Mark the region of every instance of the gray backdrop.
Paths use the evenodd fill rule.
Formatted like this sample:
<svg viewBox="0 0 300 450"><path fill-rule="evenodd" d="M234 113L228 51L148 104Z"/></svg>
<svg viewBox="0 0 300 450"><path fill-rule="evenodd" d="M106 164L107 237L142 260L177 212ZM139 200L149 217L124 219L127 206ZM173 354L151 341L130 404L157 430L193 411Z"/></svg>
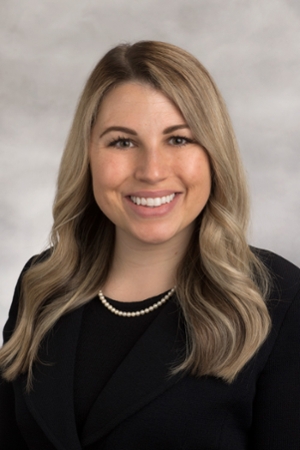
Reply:
<svg viewBox="0 0 300 450"><path fill-rule="evenodd" d="M298 232L300 215L299 198L300 183L299 132L300 100L300 0L86 0L0 0L0 40L1 112L0 125L1 159L0 202L1 224L0 329L5 320L18 274L28 258L45 247L51 224L51 209L58 165L78 96L89 73L103 53L119 42L151 39L171 42L184 48L196 55L212 74L220 88L229 107L248 174L252 197L253 210L250 242L281 254L300 265L300 241Z"/></svg>

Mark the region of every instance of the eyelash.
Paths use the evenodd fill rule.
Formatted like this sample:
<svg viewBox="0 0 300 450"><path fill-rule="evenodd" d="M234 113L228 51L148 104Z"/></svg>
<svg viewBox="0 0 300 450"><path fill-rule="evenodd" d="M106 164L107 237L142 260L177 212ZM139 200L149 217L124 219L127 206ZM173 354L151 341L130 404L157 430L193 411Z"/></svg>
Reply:
<svg viewBox="0 0 300 450"><path fill-rule="evenodd" d="M173 135L175 136L171 136L168 140L169 142L172 140L180 139L185 142L181 144L176 145L174 146L182 147L188 144L192 143L196 143L193 139L189 138L179 135ZM126 142L126 141L131 143L132 142L130 138L122 137L123 136L118 136L118 138L112 140L108 145L110 147L117 147L117 144ZM125 148L130 148L128 147L122 147Z"/></svg>
<svg viewBox="0 0 300 450"><path fill-rule="evenodd" d="M131 142L131 139L124 137L118 136L118 138L116 139L114 139L110 142L109 142L108 146L111 147L116 147L118 143L123 142L123 143L127 141L130 142ZM124 148L126 148L125 146Z"/></svg>
<svg viewBox="0 0 300 450"><path fill-rule="evenodd" d="M169 141L173 139L176 140L176 139L180 139L186 142L183 143L181 144L176 145L179 146L184 146L191 143L195 143L195 141L193 139L189 138L179 135L174 135L169 138Z"/></svg>

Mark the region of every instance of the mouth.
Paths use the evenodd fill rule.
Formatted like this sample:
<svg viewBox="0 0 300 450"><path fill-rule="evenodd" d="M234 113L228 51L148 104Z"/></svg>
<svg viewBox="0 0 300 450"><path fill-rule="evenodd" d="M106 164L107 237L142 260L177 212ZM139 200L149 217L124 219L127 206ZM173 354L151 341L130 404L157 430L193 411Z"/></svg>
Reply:
<svg viewBox="0 0 300 450"><path fill-rule="evenodd" d="M172 194L160 197L150 198L152 197L146 197L148 198L143 197L131 196L129 197L131 201L135 204L139 206L143 206L147 207L154 208L170 203L174 200L176 194L172 192Z"/></svg>

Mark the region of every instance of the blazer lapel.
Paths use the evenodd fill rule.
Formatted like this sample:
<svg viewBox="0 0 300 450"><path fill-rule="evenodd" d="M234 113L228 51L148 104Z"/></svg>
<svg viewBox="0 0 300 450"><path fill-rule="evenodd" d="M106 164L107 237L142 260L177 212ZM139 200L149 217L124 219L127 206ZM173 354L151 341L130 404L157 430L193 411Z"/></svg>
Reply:
<svg viewBox="0 0 300 450"><path fill-rule="evenodd" d="M170 376L171 368L184 356L185 349L184 328L179 326L178 306L173 302L168 302L154 321L138 341L120 365L99 396L89 414L82 432L81 441L82 445L86 446L102 438L122 421L137 411L175 383L181 378L181 374Z"/></svg>
<svg viewBox="0 0 300 450"><path fill-rule="evenodd" d="M81 308L62 317L56 325L51 333L44 341L41 347L40 356L41 363L37 364L34 370L34 377L33 388L30 393L24 395L27 406L37 422L45 434L55 447L60 450L82 450L77 433L74 413L73 390L74 368L77 344L80 328L83 308ZM25 378L23 378L23 392L25 389Z"/></svg>

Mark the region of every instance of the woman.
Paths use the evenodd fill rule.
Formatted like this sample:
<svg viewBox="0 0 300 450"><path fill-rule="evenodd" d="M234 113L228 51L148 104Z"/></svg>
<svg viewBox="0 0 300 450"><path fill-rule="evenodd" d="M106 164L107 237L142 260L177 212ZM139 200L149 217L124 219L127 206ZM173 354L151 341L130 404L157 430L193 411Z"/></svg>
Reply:
<svg viewBox="0 0 300 450"><path fill-rule="evenodd" d="M21 274L4 332L4 344L0 354L3 380L1 386L1 449L86 450L107 449L236 449L300 449L299 337L300 271L290 263L269 252L249 248L245 237L248 220L248 203L245 180L234 136L224 103L211 77L197 60L179 48L161 42L139 42L133 45L120 45L107 53L91 74L79 103L61 164L54 207L54 222L50 249L29 261Z"/></svg>

